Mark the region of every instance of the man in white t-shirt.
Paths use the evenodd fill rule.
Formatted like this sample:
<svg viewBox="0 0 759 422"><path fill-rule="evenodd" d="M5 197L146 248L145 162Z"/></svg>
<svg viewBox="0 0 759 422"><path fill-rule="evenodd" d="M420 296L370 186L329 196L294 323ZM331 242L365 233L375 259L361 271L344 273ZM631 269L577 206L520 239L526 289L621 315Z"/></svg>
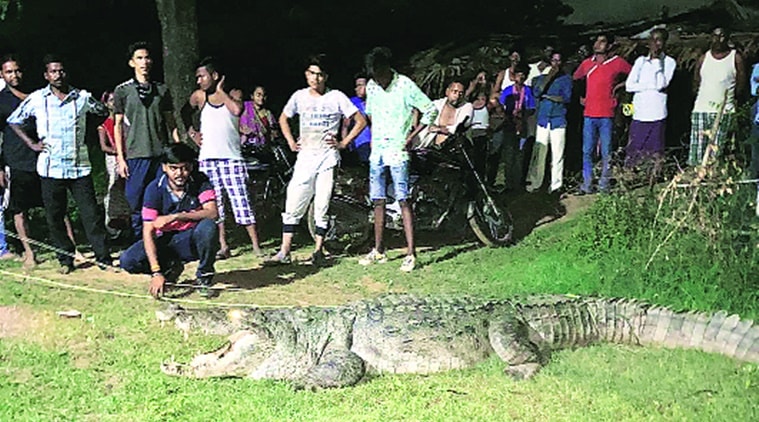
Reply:
<svg viewBox="0 0 759 422"><path fill-rule="evenodd" d="M312 199L315 207L316 245L310 260L317 265L324 261L323 244L323 237L328 228L327 213L334 183L334 168L338 165L340 158L339 149L343 149L357 137L366 125L366 119L345 94L340 91L327 89L328 69L324 55L315 55L308 58L305 75L308 87L298 90L290 97L279 118L282 133L287 140L291 150L298 153L292 177L288 185L285 211L282 215L283 225L283 237L280 251L266 262L272 264L285 264L291 262L290 253L293 235L300 220L305 214ZM342 141L337 139L342 118L352 118L354 123L353 128ZM297 141L293 136L289 120L299 114L300 137Z"/></svg>

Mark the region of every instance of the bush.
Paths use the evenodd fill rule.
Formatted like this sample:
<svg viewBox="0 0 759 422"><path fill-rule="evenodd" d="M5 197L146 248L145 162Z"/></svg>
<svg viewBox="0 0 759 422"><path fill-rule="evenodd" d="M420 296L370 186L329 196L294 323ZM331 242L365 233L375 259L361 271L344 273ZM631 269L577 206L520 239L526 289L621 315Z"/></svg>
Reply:
<svg viewBox="0 0 759 422"><path fill-rule="evenodd" d="M601 196L574 230L572 244L567 246L580 256L597 262L604 282L598 294L639 297L657 301L663 297L689 309L708 309L721 308L744 314L756 314L759 301L759 221L755 213L757 188L755 184L736 182L741 172L731 159L720 163L689 170L676 176L666 187L653 190L631 192L618 196Z"/></svg>

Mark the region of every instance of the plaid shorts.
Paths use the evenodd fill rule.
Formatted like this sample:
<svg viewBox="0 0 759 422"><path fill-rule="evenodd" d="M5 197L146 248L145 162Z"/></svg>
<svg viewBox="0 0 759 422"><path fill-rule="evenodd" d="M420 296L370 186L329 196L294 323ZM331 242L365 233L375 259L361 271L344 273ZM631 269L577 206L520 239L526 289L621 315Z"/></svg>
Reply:
<svg viewBox="0 0 759 422"><path fill-rule="evenodd" d="M236 223L240 225L246 225L255 224L255 217L247 186L248 174L244 161L231 159L208 159L199 161L199 170L207 175L213 186L215 191L220 221L224 221L225 216L223 196L223 191L226 191L230 203L233 211Z"/></svg>
<svg viewBox="0 0 759 422"><path fill-rule="evenodd" d="M704 132L711 133L716 118L718 113L706 112L693 112L691 115L691 124L690 145L688 161L688 165L695 166L701 164L708 144L713 141L718 148L722 146L730 128L733 120L733 113L723 113L718 127L716 133L712 136L706 136ZM716 156L721 152L718 150Z"/></svg>

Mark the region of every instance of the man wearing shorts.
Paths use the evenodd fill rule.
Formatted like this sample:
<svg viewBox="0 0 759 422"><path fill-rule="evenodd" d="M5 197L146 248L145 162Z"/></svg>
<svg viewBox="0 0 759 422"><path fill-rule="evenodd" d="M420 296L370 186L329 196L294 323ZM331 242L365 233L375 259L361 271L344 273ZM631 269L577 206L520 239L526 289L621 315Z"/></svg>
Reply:
<svg viewBox="0 0 759 422"><path fill-rule="evenodd" d="M280 251L267 261L270 264L283 264L291 262L290 253L293 235L300 220L306 212L312 199L314 200L316 234L315 249L311 257L312 264L319 265L324 262L323 237L328 229L327 213L334 183L334 168L338 165L340 158L339 149L343 149L354 140L366 125L366 120L356 107L345 94L337 90L327 89L326 84L330 68L325 64L325 55L316 55L308 58L306 65L305 76L308 86L295 92L287 102L279 119L281 130L292 151L298 152L291 180L288 185L285 211L282 216L283 224L283 237ZM353 118L354 125L346 137L339 142L337 136L343 118ZM299 114L300 136L298 142L293 136L289 120Z"/></svg>
<svg viewBox="0 0 759 422"><path fill-rule="evenodd" d="M200 62L196 69L196 78L199 89L192 94L189 100L190 107L195 110L200 110L200 131L190 130L190 135L200 148L199 159L199 170L208 176L215 189L219 219L219 234L220 248L218 258L222 259L230 257L230 250L227 243L224 229L225 209L223 205L223 192L226 192L233 211L236 223L246 228L256 256L261 254L256 228L256 222L247 187L247 170L242 157L239 133L239 117L243 110L243 106L241 102L232 98L224 89L224 78L213 58L207 57ZM187 128L191 126L191 121L186 121Z"/></svg>
<svg viewBox="0 0 759 422"><path fill-rule="evenodd" d="M375 248L358 262L362 265L387 262L383 242L387 178L388 171L392 177L395 199L400 203L407 246L407 252L400 269L405 272L413 271L416 263L413 230L413 215L408 199L409 188L408 184L409 158L406 145L424 128L430 124L432 132L439 132L445 129L432 125L437 116L437 110L431 100L408 77L398 74L391 66L391 51L384 47L376 47L365 58L366 69L371 79L367 85L367 99L366 112L372 122L372 149L370 157L370 195L374 205ZM419 125L411 132L413 108L418 109L422 114Z"/></svg>

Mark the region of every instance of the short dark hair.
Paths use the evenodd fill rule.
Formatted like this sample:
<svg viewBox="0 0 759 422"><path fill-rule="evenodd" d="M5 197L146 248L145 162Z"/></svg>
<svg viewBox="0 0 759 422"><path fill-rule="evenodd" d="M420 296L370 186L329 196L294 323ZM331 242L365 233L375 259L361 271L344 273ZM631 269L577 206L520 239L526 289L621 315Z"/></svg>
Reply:
<svg viewBox="0 0 759 422"><path fill-rule="evenodd" d="M106 103L109 95L113 94L113 91L109 90L104 90L106 91L103 91L100 97L100 102L105 103Z"/></svg>
<svg viewBox="0 0 759 422"><path fill-rule="evenodd" d="M446 88L450 88L452 84L459 84L465 87L467 86L463 81L463 80L458 77L454 77L450 79L449 79L447 84L446 87Z"/></svg>
<svg viewBox="0 0 759 422"><path fill-rule="evenodd" d="M514 70L514 74L523 73L524 73L525 77L529 76L530 70L529 66L528 64L524 62L520 62L515 68Z"/></svg>
<svg viewBox="0 0 759 422"><path fill-rule="evenodd" d="M57 54L53 53L48 53L43 56L43 60L42 61L44 69L47 70L47 66L51 63L65 63L63 57Z"/></svg>
<svg viewBox="0 0 759 422"><path fill-rule="evenodd" d="M668 31L664 28L656 28L651 31L651 33L652 37L654 33L659 33L664 41L667 41L669 36L669 35Z"/></svg>
<svg viewBox="0 0 759 422"><path fill-rule="evenodd" d="M392 65L392 53L389 48L380 46L372 49L365 57L365 72L371 77L373 77L377 69L389 69Z"/></svg>
<svg viewBox="0 0 759 422"><path fill-rule="evenodd" d="M151 45L146 41L137 41L130 44L127 48L127 57L130 61L137 50L145 49L143 50L151 51Z"/></svg>
<svg viewBox="0 0 759 422"><path fill-rule="evenodd" d="M194 163L197 158L197 153L189 145L182 143L174 143L164 148L161 158L161 163L166 164Z"/></svg>
<svg viewBox="0 0 759 422"><path fill-rule="evenodd" d="M3 55L0 59L0 66L1 66L8 62L16 62L21 68L21 62L17 55L13 53L8 53L10 54Z"/></svg>
<svg viewBox="0 0 759 422"><path fill-rule="evenodd" d="M332 69L330 65L328 56L324 53L319 53L315 54L312 54L306 57L305 64L305 68L307 69L311 66L318 66L323 74L329 74Z"/></svg>
<svg viewBox="0 0 759 422"><path fill-rule="evenodd" d="M359 79L369 79L365 73L363 72L359 72L355 74L354 75L353 80L355 81Z"/></svg>
<svg viewBox="0 0 759 422"><path fill-rule="evenodd" d="M217 60L212 56L206 56L197 63L196 69L203 67L210 73L216 72L221 74L220 67Z"/></svg>
<svg viewBox="0 0 759 422"><path fill-rule="evenodd" d="M615 35L609 32L605 31L604 32L600 32L596 34L596 36L594 40L594 42L600 37L605 37L609 45L614 44L615 40Z"/></svg>

